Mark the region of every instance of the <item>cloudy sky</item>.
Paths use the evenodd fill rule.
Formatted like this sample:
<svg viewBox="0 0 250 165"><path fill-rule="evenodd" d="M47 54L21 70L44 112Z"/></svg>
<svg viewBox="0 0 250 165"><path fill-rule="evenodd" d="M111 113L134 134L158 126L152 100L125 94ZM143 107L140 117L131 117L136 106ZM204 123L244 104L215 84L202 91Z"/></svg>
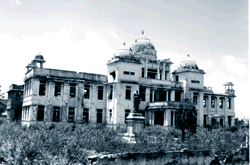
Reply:
<svg viewBox="0 0 250 165"><path fill-rule="evenodd" d="M0 71L2 77L0 83L3 92L7 92L11 83L22 84L26 69L25 67L40 51L46 60L45 67L49 68L69 70L83 72L106 74L106 62L112 57L114 52L120 47L124 41L130 46L140 34L143 29L146 36L150 38L157 51L158 59L163 59L170 58L173 63L172 70L177 69L183 59L189 54L194 61L198 64L199 68L206 72L205 79L205 86L211 86L214 92L224 93L224 83L229 81L235 84L235 92L237 96L235 102L236 112L236 116L241 118L247 117L249 108L246 103L250 100L246 90L249 90L248 69L249 62L248 55L248 0L166 0L162 1L158 0L146 0L142 1L128 0L94 0L90 1L80 0L73 0L69 1L63 0L0 0L0 54L1 58Z"/></svg>

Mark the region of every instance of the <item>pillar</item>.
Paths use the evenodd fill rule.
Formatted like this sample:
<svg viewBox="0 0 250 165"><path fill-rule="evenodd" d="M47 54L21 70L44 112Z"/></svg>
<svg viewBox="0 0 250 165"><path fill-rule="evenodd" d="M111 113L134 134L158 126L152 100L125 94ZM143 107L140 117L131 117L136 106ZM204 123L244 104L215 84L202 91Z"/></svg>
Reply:
<svg viewBox="0 0 250 165"><path fill-rule="evenodd" d="M158 60L157 65L157 79L161 80L160 79L160 62Z"/></svg>
<svg viewBox="0 0 250 165"><path fill-rule="evenodd" d="M169 101L168 94L170 91L168 90L166 90L166 101Z"/></svg>
<svg viewBox="0 0 250 165"><path fill-rule="evenodd" d="M154 112L155 111L151 110L151 121L152 123L150 124L154 125Z"/></svg>
<svg viewBox="0 0 250 165"><path fill-rule="evenodd" d="M148 59L146 59L145 62L145 73L144 71L145 75L144 77L147 78L148 76Z"/></svg>
<svg viewBox="0 0 250 165"><path fill-rule="evenodd" d="M168 63L168 70L169 72L168 73L167 80L170 80L171 72L171 65L172 64Z"/></svg>
<svg viewBox="0 0 250 165"><path fill-rule="evenodd" d="M207 120L207 124L210 124L211 126L211 95L208 95L207 106L207 112L208 116Z"/></svg>
<svg viewBox="0 0 250 165"><path fill-rule="evenodd" d="M220 97L218 95L216 98L216 114L220 113L219 112L219 108L220 110L219 105Z"/></svg>
<svg viewBox="0 0 250 165"><path fill-rule="evenodd" d="M203 109L203 92L199 92L199 97L197 101L198 101L198 121L197 119L198 123L196 123L200 126L205 126L203 124L205 123L203 121L204 117L203 119L204 114Z"/></svg>
<svg viewBox="0 0 250 165"><path fill-rule="evenodd" d="M162 80L165 80L165 63L163 63L163 67L162 76Z"/></svg>
<svg viewBox="0 0 250 165"><path fill-rule="evenodd" d="M224 101L223 105L224 103L223 107L224 113L224 126L227 127L228 127L228 112L227 105L228 99L229 98L225 97Z"/></svg>
<svg viewBox="0 0 250 165"><path fill-rule="evenodd" d="M170 111L166 109L165 111L164 109L164 126L170 126L171 122L170 124L171 121L170 120L170 112L169 114Z"/></svg>
<svg viewBox="0 0 250 165"><path fill-rule="evenodd" d="M146 88L145 93L146 98L145 99L146 102L150 102L150 88Z"/></svg>
<svg viewBox="0 0 250 165"><path fill-rule="evenodd" d="M152 89L152 102L156 101L154 99L154 89Z"/></svg>
<svg viewBox="0 0 250 165"><path fill-rule="evenodd" d="M76 122L81 123L83 122L83 116L84 100L84 84L82 82L78 82L77 87L76 93L77 101L77 106L75 114L76 112ZM92 94L92 93L90 90L91 94ZM92 97L91 95L89 96Z"/></svg>
<svg viewBox="0 0 250 165"><path fill-rule="evenodd" d="M148 119L149 125L152 125L152 114L151 116L152 111L150 110L148 110Z"/></svg>
<svg viewBox="0 0 250 165"><path fill-rule="evenodd" d="M175 91L173 89L171 92L171 101L175 101Z"/></svg>
<svg viewBox="0 0 250 165"><path fill-rule="evenodd" d="M235 126L235 116L232 116L231 125L231 126Z"/></svg>

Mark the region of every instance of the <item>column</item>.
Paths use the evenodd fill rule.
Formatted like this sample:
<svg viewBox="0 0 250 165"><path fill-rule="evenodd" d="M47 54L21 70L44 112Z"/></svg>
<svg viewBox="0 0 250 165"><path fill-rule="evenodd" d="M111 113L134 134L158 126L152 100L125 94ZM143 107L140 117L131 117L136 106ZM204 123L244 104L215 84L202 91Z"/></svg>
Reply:
<svg viewBox="0 0 250 165"><path fill-rule="evenodd" d="M165 63L163 63L162 78L162 80L165 80Z"/></svg>
<svg viewBox="0 0 250 165"><path fill-rule="evenodd" d="M160 79L160 62L158 60L157 65L157 79Z"/></svg>
<svg viewBox="0 0 250 165"><path fill-rule="evenodd" d="M146 102L150 102L150 88L146 88L145 95L146 98L145 99Z"/></svg>
<svg viewBox="0 0 250 165"><path fill-rule="evenodd" d="M150 110L148 110L148 115L149 125L152 125L152 114L151 116L152 111Z"/></svg>
<svg viewBox="0 0 250 165"><path fill-rule="evenodd" d="M227 106L228 98L226 97L225 96L223 108L224 112L224 126L227 127L228 127L228 111Z"/></svg>
<svg viewBox="0 0 250 165"><path fill-rule="evenodd" d="M175 101L175 91L173 89L171 92L171 101Z"/></svg>
<svg viewBox="0 0 250 165"><path fill-rule="evenodd" d="M169 74L168 72L167 80L170 80L171 72L171 65L172 64L168 63L168 68Z"/></svg>
<svg viewBox="0 0 250 165"><path fill-rule="evenodd" d="M231 126L235 126L235 116L232 116L231 125Z"/></svg>
<svg viewBox="0 0 250 165"><path fill-rule="evenodd" d="M207 120L207 124L210 124L211 126L211 95L208 95L207 104L207 112L208 116Z"/></svg>
<svg viewBox="0 0 250 165"><path fill-rule="evenodd" d="M154 89L152 89L152 102L154 102Z"/></svg>
<svg viewBox="0 0 250 165"><path fill-rule="evenodd" d="M83 114L84 102L84 84L82 82L78 82L77 87L76 95L77 99L77 107L75 111L77 112L75 112L76 114L76 122L82 123L83 121L82 122L83 118ZM91 95L92 93L90 94L90 98L92 97Z"/></svg>
<svg viewBox="0 0 250 165"><path fill-rule="evenodd" d="M216 114L219 114L219 108L220 110L219 106L220 102L220 97L218 95L216 98Z"/></svg>
<svg viewBox="0 0 250 165"><path fill-rule="evenodd" d="M164 126L170 126L171 122L170 124L171 121L169 120L170 118L169 112L170 112L167 108L164 112Z"/></svg>
<svg viewBox="0 0 250 165"><path fill-rule="evenodd" d="M151 114L151 121L152 123L150 124L154 125L154 111L152 109Z"/></svg>
<svg viewBox="0 0 250 165"><path fill-rule="evenodd" d="M203 121L204 117L203 119L204 114L203 109L203 92L199 92L199 97L197 101L198 101L198 123L199 121L198 125L201 126L205 126L203 124L205 123Z"/></svg>
<svg viewBox="0 0 250 165"><path fill-rule="evenodd" d="M147 78L148 76L148 59L146 59L145 62L145 72L144 70L145 76L143 77Z"/></svg>
<svg viewBox="0 0 250 165"><path fill-rule="evenodd" d="M168 101L169 100L168 95L168 93L171 91L167 90L166 91L166 101Z"/></svg>

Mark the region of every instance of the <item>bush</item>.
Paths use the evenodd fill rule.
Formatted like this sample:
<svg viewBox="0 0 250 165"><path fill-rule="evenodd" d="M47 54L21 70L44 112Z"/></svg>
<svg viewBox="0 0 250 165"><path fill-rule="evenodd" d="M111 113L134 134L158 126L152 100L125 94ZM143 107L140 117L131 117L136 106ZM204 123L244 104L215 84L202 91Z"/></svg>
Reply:
<svg viewBox="0 0 250 165"><path fill-rule="evenodd" d="M225 129L220 129L209 131L204 128L198 128L196 134L187 133L187 141L183 143L180 141L181 137L181 131L172 127L154 126L147 127L135 136L136 144L131 144L125 143L118 135L118 131L114 131L114 129L103 127L99 128L95 128L85 125L76 125L74 128L70 125L54 125L53 128L49 126L33 126L27 127L19 125L14 122L12 123L3 123L0 127L0 154L8 164L72 164L76 163L85 164L89 161L85 158L89 155L100 153L112 154L113 153L136 152L155 152L174 151L186 148L193 150L210 150L214 154L218 154L222 156L229 155L240 146L245 139L246 134L246 130L241 129L235 132L226 131Z"/></svg>

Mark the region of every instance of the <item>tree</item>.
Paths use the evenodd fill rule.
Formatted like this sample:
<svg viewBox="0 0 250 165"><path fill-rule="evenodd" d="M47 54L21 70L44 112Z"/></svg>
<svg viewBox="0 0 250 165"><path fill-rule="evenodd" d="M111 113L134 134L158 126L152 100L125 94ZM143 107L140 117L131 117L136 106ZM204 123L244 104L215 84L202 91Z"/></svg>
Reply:
<svg viewBox="0 0 250 165"><path fill-rule="evenodd" d="M0 86L0 100L5 98L4 93L1 92L1 84Z"/></svg>
<svg viewBox="0 0 250 165"><path fill-rule="evenodd" d="M3 99L5 98L4 93L1 92L1 84L0 87L0 116L1 114L1 113L5 111L6 107L6 103L4 103Z"/></svg>
<svg viewBox="0 0 250 165"><path fill-rule="evenodd" d="M178 109L176 111L176 127L182 131L182 141L186 140L185 139L185 129L189 130L190 132L194 133L196 132L197 122L197 112L196 108L191 99L186 98L182 100L180 105Z"/></svg>

